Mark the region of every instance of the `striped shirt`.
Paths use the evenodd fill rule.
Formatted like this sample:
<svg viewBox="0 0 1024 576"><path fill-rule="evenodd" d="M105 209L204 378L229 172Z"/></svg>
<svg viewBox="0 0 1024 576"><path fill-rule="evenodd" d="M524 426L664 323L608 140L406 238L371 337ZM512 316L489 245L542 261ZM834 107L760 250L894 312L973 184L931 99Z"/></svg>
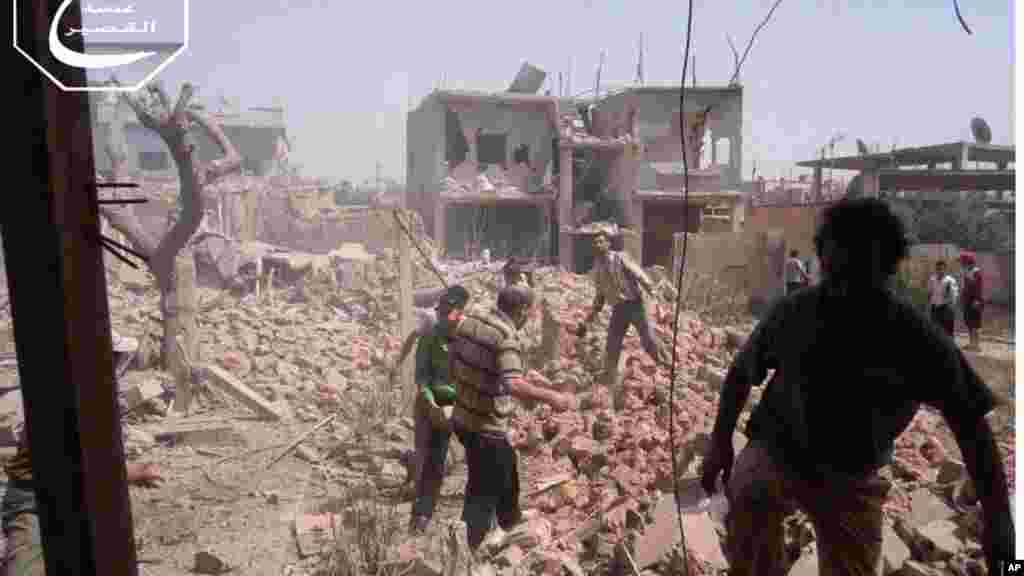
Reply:
<svg viewBox="0 0 1024 576"><path fill-rule="evenodd" d="M456 406L452 418L468 431L504 434L507 429L507 419L513 408L509 385L511 381L522 377L525 371L522 358L522 349L518 334L511 319L496 309L485 315L466 315L454 330L454 338L449 348L450 375L456 386Z"/></svg>
<svg viewBox="0 0 1024 576"><path fill-rule="evenodd" d="M597 290L608 304L613 306L622 302L635 300L641 296L638 282L650 283L643 271L623 252L609 250L606 258L596 258L592 269L590 273Z"/></svg>

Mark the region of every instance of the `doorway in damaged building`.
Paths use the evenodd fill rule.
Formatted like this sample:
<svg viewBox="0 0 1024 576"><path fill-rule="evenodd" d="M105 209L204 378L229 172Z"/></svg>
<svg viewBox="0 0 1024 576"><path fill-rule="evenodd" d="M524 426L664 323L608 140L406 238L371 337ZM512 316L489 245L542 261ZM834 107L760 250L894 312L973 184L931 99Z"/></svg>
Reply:
<svg viewBox="0 0 1024 576"><path fill-rule="evenodd" d="M688 226L683 226L683 208L680 202L670 201L665 202L653 201L645 201L643 207L643 229L642 266L647 267L659 265L670 271L672 264L673 241L675 234L685 230L694 233L698 232L700 227L702 210L700 206L690 205Z"/></svg>

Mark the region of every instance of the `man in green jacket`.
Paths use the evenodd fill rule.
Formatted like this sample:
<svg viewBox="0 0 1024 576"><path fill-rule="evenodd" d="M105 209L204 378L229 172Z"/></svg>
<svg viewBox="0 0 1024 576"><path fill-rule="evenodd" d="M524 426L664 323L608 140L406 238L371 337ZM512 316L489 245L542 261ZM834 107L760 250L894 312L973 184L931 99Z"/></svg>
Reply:
<svg viewBox="0 0 1024 576"><path fill-rule="evenodd" d="M412 466L415 489L415 498L409 530L414 533L422 533L429 524L443 483L445 462L451 433L448 428L443 408L454 404L455 390L449 380L448 342L451 327L459 321L470 296L464 287L456 285L449 288L440 300L437 307L437 321L430 330L419 337L416 352L415 382L419 391L414 408L415 432L415 449Z"/></svg>

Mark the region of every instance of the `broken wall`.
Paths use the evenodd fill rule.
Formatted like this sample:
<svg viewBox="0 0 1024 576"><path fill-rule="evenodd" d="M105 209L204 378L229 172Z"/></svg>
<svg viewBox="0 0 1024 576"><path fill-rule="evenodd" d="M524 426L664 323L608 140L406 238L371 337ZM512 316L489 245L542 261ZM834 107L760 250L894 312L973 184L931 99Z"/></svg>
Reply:
<svg viewBox="0 0 1024 576"><path fill-rule="evenodd" d="M546 218L542 219L542 207L535 205L477 205L453 204L448 206L445 246L449 256L461 257L469 246L477 246L481 249L490 249L492 258L501 259L511 256L535 258L546 258L550 251L549 239L550 225Z"/></svg>
<svg viewBox="0 0 1024 576"><path fill-rule="evenodd" d="M476 136L505 134L504 153L502 162L505 172L512 171L517 164L517 153L524 145L527 149L525 157L530 168L529 178L517 185L526 193L538 192L552 168L553 156L551 141L556 136L547 109L533 107L527 108L500 102L481 101L470 105L450 106L457 118L457 124L445 123L444 142L458 141L460 131L468 147L465 161L475 166L479 157L480 147ZM457 167L454 163L459 157L448 157L447 152L445 160L450 161L449 168L453 170ZM456 148L449 146L450 150L453 154Z"/></svg>
<svg viewBox="0 0 1024 576"><path fill-rule="evenodd" d="M687 238L686 263L684 282L696 280L703 277L713 278L749 296L752 308L758 312L784 294L784 268L785 256L788 251L782 230L751 231L746 230L742 232L705 233L690 233ZM684 233L677 233L673 238L672 278L677 278L682 254Z"/></svg>
<svg viewBox="0 0 1024 576"><path fill-rule="evenodd" d="M818 205L768 206L751 206L747 208L744 225L744 230L754 233L776 230L782 231L786 246L786 251L793 249L799 250L801 259L813 256L815 252L813 240L821 215L827 207L826 203Z"/></svg>
<svg viewBox="0 0 1024 576"><path fill-rule="evenodd" d="M409 112L407 116L407 148L406 179L408 208L416 211L423 220L427 230L434 231L434 208L444 167L446 142L445 119L447 109L437 99L433 98L426 101L418 108Z"/></svg>
<svg viewBox="0 0 1024 576"><path fill-rule="evenodd" d="M615 137L625 134L631 134L643 143L643 152L635 162L682 162L679 113L679 90L638 89L611 96L602 101L593 118L594 134L601 137ZM721 186L726 189L739 189L742 183L742 90L738 89L706 90L697 89L687 92L687 116L691 122L699 113L711 107L706 127L710 130L712 147L721 140L728 142L728 158L716 158L724 164L721 168ZM691 153L687 159L693 169L697 163ZM692 140L688 132L687 141Z"/></svg>
<svg viewBox="0 0 1024 576"><path fill-rule="evenodd" d="M702 233L689 233L686 254L686 276L707 276L721 280L737 289L746 290L757 284L759 279L750 277L750 271L756 271L756 267L751 267L747 265L765 256L757 253L758 246L754 235L732 232ZM672 266L672 278L677 278L682 252L683 233L676 233L674 237L674 254Z"/></svg>
<svg viewBox="0 0 1024 576"><path fill-rule="evenodd" d="M362 243L368 252L378 252L394 248L394 221L390 210L365 207L355 207L336 210L332 213L314 218L304 218L293 212L287 196L263 196L260 200L257 240L300 251L318 254L325 254L337 248L344 242ZM415 227L422 229L422 222Z"/></svg>

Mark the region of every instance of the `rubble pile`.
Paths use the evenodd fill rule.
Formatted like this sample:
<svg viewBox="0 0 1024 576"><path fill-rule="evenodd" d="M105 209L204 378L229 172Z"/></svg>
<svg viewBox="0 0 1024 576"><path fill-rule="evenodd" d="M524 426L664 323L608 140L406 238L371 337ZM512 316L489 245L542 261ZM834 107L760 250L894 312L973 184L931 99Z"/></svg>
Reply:
<svg viewBox="0 0 1024 576"><path fill-rule="evenodd" d="M646 356L634 330L625 338L620 366L622 405L617 411L602 380L604 341L611 310L605 309L587 335L577 339L575 329L587 314L595 289L585 277L546 267L533 271L539 303L523 331L530 382L574 394L582 401L579 412L555 413L549 407L520 405L512 419L512 438L520 453L523 503L530 519L509 533L496 533L486 544L484 557L494 575L531 567L548 573L593 574L608 569L622 573L655 574L679 573L681 557L674 499L670 441L669 373ZM399 416L394 394L376 405L369 402L381 391L400 393L385 375L405 335L398 333L396 269L392 254L379 259L379 283L351 291L310 279L258 296L197 289L202 362L221 367L273 405L284 407L299 420L313 423L341 409L350 419L311 437L297 456L318 460L309 451L326 455L319 463L342 485L356 477L378 478L378 488L401 485L412 440L411 420ZM885 573L976 573L984 561L979 544L979 504L950 435L937 414L924 408L897 442L894 464L883 472L894 484L886 510ZM674 424L690 565L709 575L727 569L719 537L724 533L721 511L698 504L704 496L696 481L727 368L752 326L712 326L693 313L682 311L678 336ZM154 285L127 285L115 280L110 287L112 322L117 331L155 346L160 333L158 299ZM501 263L447 263L439 267L449 280L462 282L472 294L471 311L492 308ZM814 534L806 518L796 514L787 520L787 545L795 574L815 573ZM667 347L671 345L674 304L662 283L648 306L656 334ZM355 444L339 439L357 426L350 406L356 401L377 412L376 445ZM400 556L420 554L417 574L441 574L441 562L408 543L394 552ZM1014 459L1013 429L998 438L1012 488ZM147 443L145 433L128 429L132 451ZM756 387L739 424L741 430L761 392ZM421 274L432 275L417 254L413 256ZM739 433L733 438L738 452L745 440ZM165 392L172 384L165 378L159 382Z"/></svg>
<svg viewBox="0 0 1024 576"><path fill-rule="evenodd" d="M500 574L527 560L541 562L556 557L579 563L587 574L601 567L617 567L630 572L629 557L640 569L669 574L679 559L675 512L669 442L669 374L644 354L635 331L626 336L623 352L622 386L625 391L624 411L616 412L605 386L599 385L608 309L598 318L599 327L580 340L573 335L593 296L593 286L581 276L541 268L535 274L539 296L544 300L524 330L532 368L527 377L535 384L575 393L583 400L579 413L555 413L546 406L520 408L513 420L513 439L521 453L524 505L539 512L544 524L528 523L522 529L533 536L525 542L497 546L492 559ZM925 572L977 565L983 559L978 545L977 516L980 508L948 430L937 413L924 408L898 441L894 464L883 472L895 484L887 508L887 574L903 569ZM683 490L694 503L704 494L695 482L717 409L719 391L732 357L752 327L713 327L684 310L676 352L678 382L675 392L675 429ZM686 516L689 555L710 574L726 568L718 536L724 532L720 519L695 507ZM544 306L557 321L561 331L557 358L539 366ZM805 518L791 517L790 555L793 562L813 551L813 531ZM665 344L671 343L672 301L660 296L648 307L658 335ZM1012 484L1014 439L1011 431L998 440ZM477 306L488 306L493 300L493 289L469 284ZM741 430L761 393L756 387L738 425ZM949 511L938 516L922 512L932 507ZM745 440L739 433L734 439L738 452ZM801 569L812 560L803 557L793 570ZM908 549L905 559L893 551Z"/></svg>

